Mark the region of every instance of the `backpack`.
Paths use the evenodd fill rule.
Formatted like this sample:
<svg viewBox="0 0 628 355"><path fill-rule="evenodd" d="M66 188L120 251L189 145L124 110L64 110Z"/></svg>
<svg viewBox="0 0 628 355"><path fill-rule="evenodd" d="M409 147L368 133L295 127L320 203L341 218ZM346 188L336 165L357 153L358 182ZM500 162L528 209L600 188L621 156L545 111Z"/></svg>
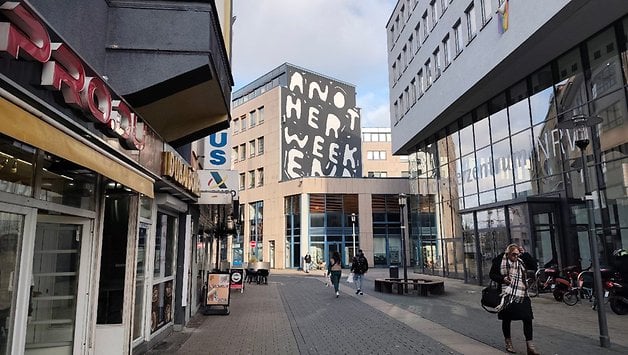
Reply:
<svg viewBox="0 0 628 355"><path fill-rule="evenodd" d="M354 272L363 274L364 273L368 270L368 263L365 257L363 256L358 256L356 259L354 268Z"/></svg>

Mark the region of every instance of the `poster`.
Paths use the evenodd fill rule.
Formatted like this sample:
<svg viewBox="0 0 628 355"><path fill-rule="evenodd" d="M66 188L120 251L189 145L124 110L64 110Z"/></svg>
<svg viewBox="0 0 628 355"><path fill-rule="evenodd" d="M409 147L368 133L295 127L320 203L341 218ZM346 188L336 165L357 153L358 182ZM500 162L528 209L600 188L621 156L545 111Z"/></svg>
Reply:
<svg viewBox="0 0 628 355"><path fill-rule="evenodd" d="M231 269L230 272L230 288L233 289L243 289L244 270L242 269Z"/></svg>
<svg viewBox="0 0 628 355"><path fill-rule="evenodd" d="M230 286L230 274L224 274L210 273L208 276L208 290L207 294L206 305L212 306L213 305L229 306Z"/></svg>

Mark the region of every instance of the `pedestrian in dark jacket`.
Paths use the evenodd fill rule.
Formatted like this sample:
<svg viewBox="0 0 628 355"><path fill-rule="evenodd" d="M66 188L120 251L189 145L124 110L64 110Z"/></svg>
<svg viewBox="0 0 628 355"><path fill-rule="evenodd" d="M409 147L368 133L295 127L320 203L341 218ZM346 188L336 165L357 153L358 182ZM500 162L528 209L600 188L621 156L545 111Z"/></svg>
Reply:
<svg viewBox="0 0 628 355"><path fill-rule="evenodd" d="M361 249L358 251L358 255L354 256L351 268L351 272L354 274L353 278L356 289L356 294L363 295L362 287L362 283L364 274L368 271L368 262L364 255L363 251Z"/></svg>
<svg viewBox="0 0 628 355"><path fill-rule="evenodd" d="M339 254L336 250L332 255L328 268L328 273L330 276L331 283L333 284L336 296L339 297L339 282L341 277L342 269L341 259Z"/></svg>
<svg viewBox="0 0 628 355"><path fill-rule="evenodd" d="M531 305L531 301L528 295L528 286L526 280L526 269L535 270L537 266L535 260L529 253L525 252L524 248L516 244L509 244L504 253L499 255L492 260L492 265L489 276L494 281L501 285L502 289L502 303L496 308L498 311L498 319L502 320L502 329L505 340L506 350L510 353L515 353L512 343L511 336L511 320L522 320L523 323L528 355L539 355L533 343L533 324L532 326L533 315Z"/></svg>

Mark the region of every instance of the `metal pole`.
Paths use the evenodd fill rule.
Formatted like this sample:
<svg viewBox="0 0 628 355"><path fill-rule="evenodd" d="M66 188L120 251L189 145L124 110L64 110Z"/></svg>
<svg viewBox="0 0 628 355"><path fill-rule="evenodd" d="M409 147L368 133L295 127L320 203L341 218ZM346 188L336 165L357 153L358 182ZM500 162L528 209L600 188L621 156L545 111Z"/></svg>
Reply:
<svg viewBox="0 0 628 355"><path fill-rule="evenodd" d="M597 308L600 337L600 346L606 348L610 347L610 338L608 332L606 316L603 299L604 301L603 289L600 266L597 239L594 232L595 224L595 218L593 210L593 197L590 192L590 187L584 149L588 143L586 144L578 145L581 152L583 175L585 194L585 206L587 210L588 224L588 235L590 250L592 257L592 262L594 278L595 295L597 302Z"/></svg>
<svg viewBox="0 0 628 355"><path fill-rule="evenodd" d="M401 205L401 214L400 218L401 226L402 258L402 262L404 278L404 291L407 292L407 278L408 280L407 274L406 251L405 231L404 214L404 205Z"/></svg>
<svg viewBox="0 0 628 355"><path fill-rule="evenodd" d="M354 213L353 212L351 216L352 220L352 233L353 251L353 257L355 257L356 253L355 236L355 219L356 217Z"/></svg>

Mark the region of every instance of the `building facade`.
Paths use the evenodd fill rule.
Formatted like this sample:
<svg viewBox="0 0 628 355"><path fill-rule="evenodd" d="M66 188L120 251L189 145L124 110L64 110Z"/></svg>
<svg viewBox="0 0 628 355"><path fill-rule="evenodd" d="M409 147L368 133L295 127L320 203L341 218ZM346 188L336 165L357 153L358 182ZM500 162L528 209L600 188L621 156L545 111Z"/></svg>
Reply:
<svg viewBox="0 0 628 355"><path fill-rule="evenodd" d="M603 262L607 262L613 250L628 247L628 188L626 146L628 134L626 126L626 43L628 2L607 0L602 7L596 1L495 1L489 0L439 1L398 1L387 25L393 152L410 156L412 241L421 252L419 270L479 283L487 283L491 259L510 242L521 243L542 263L555 262L562 266L577 264L587 267L591 258L587 231L591 227ZM576 130L564 124L579 115L601 117L601 123L592 126L584 154L594 202L594 221L587 220L583 163L576 141Z"/></svg>
<svg viewBox="0 0 628 355"><path fill-rule="evenodd" d="M397 194L408 191L407 178L364 178L360 121L359 111L356 106L354 86L326 76L286 63L235 92L232 104L232 169L239 172L239 189L240 219L243 225L244 261L268 261L272 268L301 268L304 255L310 253L314 262L323 265L333 251L339 251L346 265L356 249L361 248L370 260L378 265L398 264L400 245L400 216Z"/></svg>
<svg viewBox="0 0 628 355"><path fill-rule="evenodd" d="M203 208L198 206L199 180L193 152L195 139L228 125L231 78L227 45L220 22L230 27L230 2L195 2L195 6L164 2L87 0L51 3L47 1L10 1L0 3L0 105L0 354L124 354L143 350L190 317L202 301L196 279L199 260L206 257L201 230ZM207 103L189 110L180 106L181 99ZM166 51L161 43L172 45Z"/></svg>
<svg viewBox="0 0 628 355"><path fill-rule="evenodd" d="M393 156L392 149L391 129L386 127L376 127L378 128L362 127L362 151L363 173L363 177L377 177L381 178L392 177L409 177L409 169L408 156Z"/></svg>

